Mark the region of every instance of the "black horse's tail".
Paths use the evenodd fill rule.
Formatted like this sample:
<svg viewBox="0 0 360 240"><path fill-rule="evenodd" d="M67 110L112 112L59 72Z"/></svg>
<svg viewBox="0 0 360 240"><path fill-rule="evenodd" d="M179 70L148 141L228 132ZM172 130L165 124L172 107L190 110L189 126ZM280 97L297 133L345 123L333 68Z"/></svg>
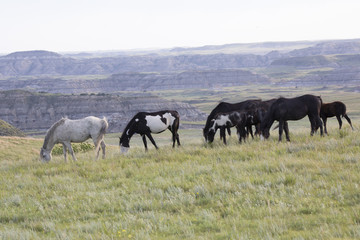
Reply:
<svg viewBox="0 0 360 240"><path fill-rule="evenodd" d="M345 117L346 114L347 116L346 111L347 111L346 106L344 103L342 103L337 105L341 105L339 106L341 113L342 117Z"/></svg>
<svg viewBox="0 0 360 240"><path fill-rule="evenodd" d="M320 101L321 106L323 103L321 96L317 96Z"/></svg>

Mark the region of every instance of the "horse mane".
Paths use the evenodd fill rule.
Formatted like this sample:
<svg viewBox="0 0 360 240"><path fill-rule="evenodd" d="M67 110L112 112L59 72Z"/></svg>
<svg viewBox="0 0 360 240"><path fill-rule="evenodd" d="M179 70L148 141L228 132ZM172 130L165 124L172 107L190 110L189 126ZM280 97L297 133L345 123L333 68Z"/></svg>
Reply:
<svg viewBox="0 0 360 240"><path fill-rule="evenodd" d="M207 119L205 125L205 129L209 128L210 123L213 118L219 113L218 110L218 109L224 105L230 104L229 103L221 101L220 101L216 107L212 110Z"/></svg>
<svg viewBox="0 0 360 240"><path fill-rule="evenodd" d="M67 118L63 118L61 119L57 122L53 124L47 132L45 138L43 146L43 149L46 149L47 144L48 146L49 141L53 135L58 126L62 125L62 123L63 125L66 119L67 121Z"/></svg>
<svg viewBox="0 0 360 240"><path fill-rule="evenodd" d="M135 120L135 119L139 113L135 115L128 123L124 129L120 138L121 140L122 138L126 132L133 124Z"/></svg>

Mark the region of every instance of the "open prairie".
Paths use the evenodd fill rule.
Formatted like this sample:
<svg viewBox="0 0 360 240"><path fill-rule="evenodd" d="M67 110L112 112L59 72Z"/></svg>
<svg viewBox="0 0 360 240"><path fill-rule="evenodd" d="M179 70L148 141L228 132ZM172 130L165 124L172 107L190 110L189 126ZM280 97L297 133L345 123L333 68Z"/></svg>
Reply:
<svg viewBox="0 0 360 240"><path fill-rule="evenodd" d="M345 121L340 132L335 118L328 120L329 136L310 136L309 119L289 123L291 143L277 141L277 131L272 131L270 140L249 139L245 144L238 144L234 131L226 147L216 137L215 142L209 146L203 142L201 129L179 129L181 148L171 149L170 132L153 135L160 148L157 152L149 142L149 151L145 153L140 136L133 136L129 153L125 156L121 155L117 145L120 134L108 134L105 140L108 145L106 159L94 160L94 152L77 153L78 162L70 160L65 164L62 155L55 155L50 163L45 164L39 161L39 152L44 139L7 137L0 137L0 239L7 239L360 239L360 143L359 134L360 106L358 93L344 92L340 88L319 90L305 88L306 92L321 95L326 102L337 100L344 101L348 108L348 115L353 120L354 132ZM286 97L300 95L304 89L282 89L267 92L263 89L241 87L214 91L205 90L200 93L189 91L158 92L163 97L189 102L208 112L221 100L232 102L248 98L259 98L266 99L282 95Z"/></svg>

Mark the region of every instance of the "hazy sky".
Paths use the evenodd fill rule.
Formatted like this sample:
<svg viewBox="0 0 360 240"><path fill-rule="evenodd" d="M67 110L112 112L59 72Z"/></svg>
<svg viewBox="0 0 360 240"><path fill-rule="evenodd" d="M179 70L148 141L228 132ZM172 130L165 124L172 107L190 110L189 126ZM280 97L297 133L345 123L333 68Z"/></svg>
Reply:
<svg viewBox="0 0 360 240"><path fill-rule="evenodd" d="M232 43L243 43L269 41L311 40L360 38L360 0L201 0L61 0L0 0L0 53L7 53L26 50L75 51L117 50L147 48L163 48L227 44Z"/></svg>

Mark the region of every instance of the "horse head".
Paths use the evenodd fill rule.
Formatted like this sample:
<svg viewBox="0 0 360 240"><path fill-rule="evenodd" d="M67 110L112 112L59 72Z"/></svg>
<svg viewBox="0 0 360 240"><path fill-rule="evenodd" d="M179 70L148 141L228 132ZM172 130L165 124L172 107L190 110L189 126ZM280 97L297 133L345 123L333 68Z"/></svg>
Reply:
<svg viewBox="0 0 360 240"><path fill-rule="evenodd" d="M44 162L48 162L52 159L51 150L49 151L43 148L41 148L40 155L40 159Z"/></svg>
<svg viewBox="0 0 360 240"><path fill-rule="evenodd" d="M214 141L214 137L216 132L215 119L212 119L211 122L211 126L206 132L204 128L204 135L206 142L212 143Z"/></svg>
<svg viewBox="0 0 360 240"><path fill-rule="evenodd" d="M207 132L206 128L203 128L203 135L205 139L206 143L207 141Z"/></svg>
<svg viewBox="0 0 360 240"><path fill-rule="evenodd" d="M269 116L265 115L262 120L260 124L261 139L268 139L270 135L270 129L273 122L269 118Z"/></svg>
<svg viewBox="0 0 360 240"><path fill-rule="evenodd" d="M261 137L262 141L264 138L267 139L269 138L270 134L270 128L265 128L261 130Z"/></svg>
<svg viewBox="0 0 360 240"><path fill-rule="evenodd" d="M121 153L126 154L128 151L130 147L129 144L130 139L127 137L123 135L123 137L122 135L119 139L119 145L121 152Z"/></svg>
<svg viewBox="0 0 360 240"><path fill-rule="evenodd" d="M205 139L205 142L208 142L209 140L209 132L211 129L210 130L210 125L206 125L203 129L203 135ZM211 120L209 124L212 124L213 120Z"/></svg>

